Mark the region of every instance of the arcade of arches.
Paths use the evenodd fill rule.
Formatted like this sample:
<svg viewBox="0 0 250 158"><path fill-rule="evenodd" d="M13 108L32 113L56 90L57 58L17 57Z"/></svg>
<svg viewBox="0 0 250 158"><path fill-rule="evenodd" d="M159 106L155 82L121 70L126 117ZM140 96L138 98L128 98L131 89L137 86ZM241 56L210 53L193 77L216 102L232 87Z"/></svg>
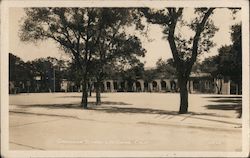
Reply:
<svg viewBox="0 0 250 158"><path fill-rule="evenodd" d="M110 80L104 80L101 85L101 91L104 92L178 92L179 90L177 79L155 79L151 81L147 81L140 79L134 81L118 80L114 80L108 79ZM190 93L203 93L224 94L238 94L240 91L231 80L226 80L222 79L218 80L210 77L204 76L206 77L194 77L189 80L187 87ZM82 88L71 81L63 80L60 84L60 92L80 92ZM16 87L14 82L9 82L9 93L28 92L25 87L25 85L23 82L23 91L18 90L21 88ZM96 83L92 83L87 87L91 87L91 91L95 91ZM40 87L39 89L41 83L37 83L36 88L37 86L37 92L41 92Z"/></svg>
<svg viewBox="0 0 250 158"><path fill-rule="evenodd" d="M149 82L141 79L139 79L133 82L131 81L107 80L103 81L102 86L102 91L105 92L178 92L179 90L177 79L156 79ZM194 78L189 81L187 86L190 93L214 93L229 94L233 90L231 89L230 91L230 81L223 81L225 80L219 81L214 79L208 78ZM222 87L221 88L220 92L218 92L218 86Z"/></svg>
<svg viewBox="0 0 250 158"><path fill-rule="evenodd" d="M109 80L105 80L103 83L103 87L102 91L107 92L175 92L178 90L176 84L177 86L177 80L154 80L150 82L148 82L140 79L133 82L134 81L123 81Z"/></svg>

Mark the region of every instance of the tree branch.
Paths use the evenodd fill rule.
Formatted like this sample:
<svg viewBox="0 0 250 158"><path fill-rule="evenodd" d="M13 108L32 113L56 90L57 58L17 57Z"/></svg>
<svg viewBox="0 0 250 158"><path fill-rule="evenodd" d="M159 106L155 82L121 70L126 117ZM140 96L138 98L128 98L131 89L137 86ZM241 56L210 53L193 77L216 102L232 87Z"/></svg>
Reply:
<svg viewBox="0 0 250 158"><path fill-rule="evenodd" d="M178 9L177 13L173 8L168 8L168 10L170 17L170 23L167 25L169 26L168 37L169 44L172 52L173 57L175 62L178 63L180 62L180 59L178 55L178 51L176 46L174 32L175 34L175 29L177 24L178 18L182 15L183 9L183 8Z"/></svg>
<svg viewBox="0 0 250 158"><path fill-rule="evenodd" d="M209 8L207 12L205 14L201 22L197 25L196 32L195 36L194 37L193 44L192 55L190 60L188 64L188 65L192 66L196 60L198 53L198 45L200 38L200 36L202 32L204 29L206 23L209 17L213 12L213 10L216 8ZM191 68L189 68L190 70L191 72Z"/></svg>

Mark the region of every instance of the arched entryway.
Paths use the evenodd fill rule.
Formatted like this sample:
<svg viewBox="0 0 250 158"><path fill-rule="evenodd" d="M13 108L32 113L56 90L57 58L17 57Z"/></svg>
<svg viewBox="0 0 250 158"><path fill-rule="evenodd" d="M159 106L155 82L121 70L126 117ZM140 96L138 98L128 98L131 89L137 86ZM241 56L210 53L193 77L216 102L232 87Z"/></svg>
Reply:
<svg viewBox="0 0 250 158"><path fill-rule="evenodd" d="M164 91L168 90L167 89L166 82L162 80L161 83L161 89Z"/></svg>
<svg viewBox="0 0 250 158"><path fill-rule="evenodd" d="M147 91L145 92L149 91L148 88L148 82L144 82L144 91Z"/></svg>
<svg viewBox="0 0 250 158"><path fill-rule="evenodd" d="M170 88L172 92L175 91L177 91L177 86L175 81L173 80L171 80L170 83Z"/></svg>
<svg viewBox="0 0 250 158"><path fill-rule="evenodd" d="M153 91L157 91L157 82L156 81L152 81L152 83Z"/></svg>
<svg viewBox="0 0 250 158"><path fill-rule="evenodd" d="M135 81L129 80L127 82L127 91L129 92L133 92L134 90L133 86L134 82Z"/></svg>
<svg viewBox="0 0 250 158"><path fill-rule="evenodd" d="M125 82L123 80L121 83L120 81L120 86L118 91L121 92L125 92Z"/></svg>
<svg viewBox="0 0 250 158"><path fill-rule="evenodd" d="M142 88L141 90L141 83L138 81L136 81L136 90L137 92L141 92Z"/></svg>
<svg viewBox="0 0 250 158"><path fill-rule="evenodd" d="M201 91L201 84L200 80L196 79L194 79L193 82L193 88L194 92Z"/></svg>
<svg viewBox="0 0 250 158"><path fill-rule="evenodd" d="M116 82L112 83L114 84L114 90L117 91L118 89L118 83Z"/></svg>
<svg viewBox="0 0 250 158"><path fill-rule="evenodd" d="M107 91L111 91L111 84L108 80L108 82L106 82L107 87Z"/></svg>

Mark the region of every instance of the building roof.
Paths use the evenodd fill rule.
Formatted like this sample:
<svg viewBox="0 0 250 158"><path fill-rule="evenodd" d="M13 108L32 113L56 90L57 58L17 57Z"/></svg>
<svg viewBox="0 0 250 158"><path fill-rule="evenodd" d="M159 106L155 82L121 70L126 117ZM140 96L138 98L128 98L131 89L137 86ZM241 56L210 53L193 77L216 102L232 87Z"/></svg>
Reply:
<svg viewBox="0 0 250 158"><path fill-rule="evenodd" d="M199 77L211 77L211 74L210 73L196 72L195 73L191 72L190 77L196 78Z"/></svg>

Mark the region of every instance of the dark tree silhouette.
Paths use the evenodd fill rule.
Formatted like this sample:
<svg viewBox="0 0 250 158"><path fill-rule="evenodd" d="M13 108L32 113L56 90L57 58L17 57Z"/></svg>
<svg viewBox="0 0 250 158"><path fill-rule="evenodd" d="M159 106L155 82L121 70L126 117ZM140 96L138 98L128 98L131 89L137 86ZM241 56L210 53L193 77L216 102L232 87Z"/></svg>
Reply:
<svg viewBox="0 0 250 158"><path fill-rule="evenodd" d="M208 18L212 15L215 8L198 8L194 9L194 19L190 21L185 21L183 17L185 15L184 8L167 8L159 10L149 9L142 9L142 11L150 23L157 24L161 25L164 28L163 33L165 34L170 46L176 68L177 72L178 83L180 88L180 107L179 112L180 114L188 112L188 96L187 83L193 66L197 59L198 55L209 50L214 44L211 40L217 30L213 23L214 22ZM194 35L191 37L185 37L180 30L183 28L185 32L185 28L188 28L192 30Z"/></svg>
<svg viewBox="0 0 250 158"><path fill-rule="evenodd" d="M124 8L73 8L26 8L25 10L26 14L20 32L20 36L23 41L35 42L41 40L51 39L57 42L58 46L63 49L66 53L70 54L77 67L79 74L82 79L83 94L81 103L84 108L87 108L88 98L88 82L90 81L91 73L91 68L94 60L99 61L100 65L96 67L99 72L106 59L107 51L112 51L116 48L110 48L112 47L123 46L124 41L129 42L126 48L132 48L126 51L133 50L135 44L141 44L137 38L125 36L124 31L120 29L126 25L131 24L133 20L138 21L131 13L131 10ZM113 38L119 39L116 45L113 45ZM138 49L141 51L144 53L144 49ZM119 52L124 53L124 50ZM137 25L138 28L142 26ZM117 37L122 36L122 38Z"/></svg>
<svg viewBox="0 0 250 158"><path fill-rule="evenodd" d="M225 45L218 49L219 54L215 56L208 58L203 61L201 66L203 71L211 74L214 78L221 79L224 77L229 77L230 79L231 80L235 82L237 86L236 94L240 94L242 83L242 45L241 40L242 42L241 24L236 24L231 27L231 36L232 44L230 45ZM221 92L221 88L217 85L219 95Z"/></svg>

